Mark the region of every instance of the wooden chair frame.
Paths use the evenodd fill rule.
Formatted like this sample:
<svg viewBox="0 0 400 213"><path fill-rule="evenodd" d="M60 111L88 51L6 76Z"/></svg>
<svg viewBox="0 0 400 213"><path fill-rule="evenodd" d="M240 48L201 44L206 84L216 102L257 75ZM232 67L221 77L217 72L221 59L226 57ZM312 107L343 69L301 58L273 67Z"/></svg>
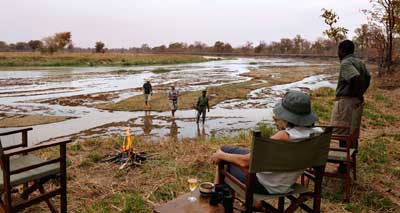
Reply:
<svg viewBox="0 0 400 213"><path fill-rule="evenodd" d="M296 198L293 193L284 194L278 195L272 195L272 198L278 198L278 208L273 207L273 206L266 202L262 202L267 211L276 212L293 212L297 209L300 208L308 212L320 212L321 195L322 189L322 184L325 168L325 164L311 167L311 172L306 170L303 175L307 177L314 182L314 187L313 192L309 191L304 192L299 194ZM253 205L254 195L254 188L256 180L256 172L251 172L249 168L245 168L235 165L238 168L246 174L246 183L243 183L232 175L229 171L229 163L224 161L220 161L218 166L219 180L220 184L226 182L226 178L238 185L241 189L245 191L245 212L252 212L254 209ZM287 198L292 202L287 209L284 210L285 198ZM306 201L311 198L313 199L313 204L312 208L305 204L305 200ZM257 131L253 133L253 145L255 138L261 137L261 133ZM331 133L332 128L327 128L325 133L329 134L329 138ZM326 144L326 156L328 152L328 144ZM326 163L326 157L325 160Z"/></svg>
<svg viewBox="0 0 400 213"><path fill-rule="evenodd" d="M0 136L5 136L20 133L22 134L22 143L2 148L1 141L0 142L0 163L3 174L3 188L1 192L4 194L4 200L0 199L0 209L6 212L16 212L26 208L34 204L45 201L52 212L57 212L50 200L50 198L60 195L60 212L67 212L67 185L66 162L66 144L72 141L69 140L57 141L43 143L39 145L28 147L28 131L32 130L32 128L26 128L0 133ZM23 192L21 195L24 201L14 204L13 204L11 195L13 187L18 185L12 185L11 176L15 175L55 163L59 163L59 170L58 174L55 174L28 181L23 184ZM10 163L19 156L27 155L31 152L46 148L53 147L55 146L59 146L59 157L56 158L13 170L10 167ZM60 187L51 191L45 191L43 184L52 179L59 179ZM29 198L29 194L39 189L40 195L36 196L33 198ZM30 186L29 185L30 182L34 182Z"/></svg>
<svg viewBox="0 0 400 213"><path fill-rule="evenodd" d="M333 142L338 142L342 141L346 143L346 147L331 147L330 150L331 151L328 157L328 163L339 164L345 164L346 168L345 173L335 172L329 171L325 171L325 176L330 177L342 179L344 180L344 196L343 198L344 202L349 202L350 200L351 177L351 173L353 173L353 179L356 180L357 176L356 174L357 170L356 160L358 151L359 128L353 130L350 134L344 135L332 134L331 138ZM342 153L346 156L344 160L339 160L332 157L332 152ZM344 126L331 126L332 128L345 129L351 129L350 127Z"/></svg>

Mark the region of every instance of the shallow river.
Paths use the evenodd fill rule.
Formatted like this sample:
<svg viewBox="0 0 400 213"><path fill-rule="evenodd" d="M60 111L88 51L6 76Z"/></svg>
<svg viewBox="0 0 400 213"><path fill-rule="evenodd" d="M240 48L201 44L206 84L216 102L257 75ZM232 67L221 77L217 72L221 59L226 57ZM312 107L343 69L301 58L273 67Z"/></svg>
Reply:
<svg viewBox="0 0 400 213"><path fill-rule="evenodd" d="M145 135L152 139L167 136L178 138L187 137L205 137L236 134L242 130L252 128L261 121L271 122L272 108L279 99L279 95L290 89L308 88L313 89L323 86L334 87L335 83L329 82L328 78L335 74L319 75L306 78L301 81L255 90L249 93L247 100L230 100L219 104L211 109L207 116L206 124L198 127L195 122L195 110L181 110L177 112L175 121L169 118L170 112L140 112L109 111L83 106L64 106L45 103L41 101L64 97L110 92L117 96L111 101L117 101L140 93L134 88L141 88L145 80L151 80L153 86L174 83L181 91L190 90L198 90L211 86L251 80L239 74L247 72L252 68L282 66L310 66L305 62L289 59L267 59L241 58L229 60L213 61L201 63L178 65L127 67L52 68L47 68L40 70L20 70L0 71L0 82L4 85L0 89L0 113L55 115L76 117L62 122L33 126L34 130L29 133L30 143L35 143L57 137L66 136L72 136L77 139L94 137L98 136L123 135L124 129L128 126L135 135ZM167 73L153 74L151 70L161 68L175 70ZM18 138L12 136L1 139L13 144ZM125 73L116 71L122 69L130 71Z"/></svg>

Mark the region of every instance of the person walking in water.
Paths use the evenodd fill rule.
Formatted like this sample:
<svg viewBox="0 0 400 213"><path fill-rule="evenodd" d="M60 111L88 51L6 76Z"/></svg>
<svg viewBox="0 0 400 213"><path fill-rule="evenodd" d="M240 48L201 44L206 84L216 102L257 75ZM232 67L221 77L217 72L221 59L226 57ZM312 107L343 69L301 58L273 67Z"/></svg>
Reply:
<svg viewBox="0 0 400 213"><path fill-rule="evenodd" d="M148 107L150 107L150 103L149 103L151 95L152 95L152 86L149 80L147 80L145 84L143 86L144 95L145 105L146 109Z"/></svg>
<svg viewBox="0 0 400 213"><path fill-rule="evenodd" d="M174 117L175 119L175 113L178 108L178 103L179 91L175 89L175 86L171 86L171 90L168 93L169 100L170 102L170 106L173 119Z"/></svg>
<svg viewBox="0 0 400 213"><path fill-rule="evenodd" d="M202 116L202 122L204 126L206 115L206 110L210 111L209 103L208 98L206 95L207 91L205 90L202 91L202 96L199 97L196 105L197 113L197 124L199 124L201 114Z"/></svg>

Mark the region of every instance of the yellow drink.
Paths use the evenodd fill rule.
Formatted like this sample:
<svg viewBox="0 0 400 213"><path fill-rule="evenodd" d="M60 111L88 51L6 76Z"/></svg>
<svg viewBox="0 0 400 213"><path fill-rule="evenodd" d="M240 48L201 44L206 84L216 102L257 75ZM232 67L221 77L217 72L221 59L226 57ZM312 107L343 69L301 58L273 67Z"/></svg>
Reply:
<svg viewBox="0 0 400 213"><path fill-rule="evenodd" d="M190 190L193 191L196 189L197 185L197 179L195 178L189 178L188 181Z"/></svg>

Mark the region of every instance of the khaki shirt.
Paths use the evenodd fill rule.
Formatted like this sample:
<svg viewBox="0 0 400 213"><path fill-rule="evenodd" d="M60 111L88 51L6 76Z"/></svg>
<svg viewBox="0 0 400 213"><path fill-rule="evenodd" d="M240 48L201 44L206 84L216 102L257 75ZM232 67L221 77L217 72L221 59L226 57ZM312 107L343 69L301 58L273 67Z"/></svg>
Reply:
<svg viewBox="0 0 400 213"><path fill-rule="evenodd" d="M353 94L359 94L356 92L352 90L357 89L358 88L354 88L354 85L351 85L351 79L356 76L360 76L362 81L368 81L369 83L370 75L365 65L360 59L356 58L355 58L353 54L350 54L345 57L341 62L340 66L340 70L338 82L336 90L336 95L337 97L344 96L348 96L352 97L356 96Z"/></svg>

